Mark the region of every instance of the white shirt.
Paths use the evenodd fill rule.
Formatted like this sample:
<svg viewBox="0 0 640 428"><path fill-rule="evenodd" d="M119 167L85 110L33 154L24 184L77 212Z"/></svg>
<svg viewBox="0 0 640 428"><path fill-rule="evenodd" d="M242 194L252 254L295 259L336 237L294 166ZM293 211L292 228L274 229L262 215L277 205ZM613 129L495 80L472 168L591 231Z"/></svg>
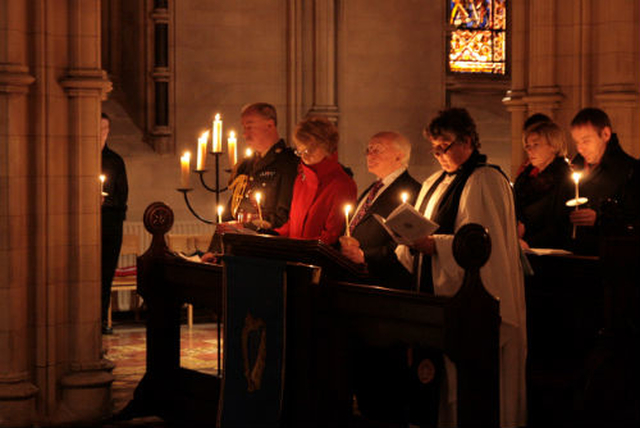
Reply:
<svg viewBox="0 0 640 428"><path fill-rule="evenodd" d="M378 191L371 204L373 204L378 197L401 175L408 169L404 166L400 168L389 174L382 179L382 187ZM367 194L363 195L354 213L353 218L355 218L358 212L361 208L366 200L371 190ZM400 204L402 196L398 195L398 203Z"/></svg>

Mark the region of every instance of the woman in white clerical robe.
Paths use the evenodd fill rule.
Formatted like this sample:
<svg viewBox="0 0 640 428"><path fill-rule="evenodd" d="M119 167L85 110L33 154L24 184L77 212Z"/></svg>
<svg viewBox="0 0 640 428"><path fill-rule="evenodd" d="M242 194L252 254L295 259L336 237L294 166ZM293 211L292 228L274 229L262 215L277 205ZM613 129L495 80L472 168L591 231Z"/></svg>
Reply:
<svg viewBox="0 0 640 428"><path fill-rule="evenodd" d="M502 427L526 426L525 364L527 352L524 283L519 253L515 211L511 187L507 179L499 169L486 164L486 157L478 152L479 141L474 122L466 110L454 108L442 111L425 130L425 135L431 140L433 153L443 170L434 174L424 182L415 207L441 226L433 235L425 237L414 244L412 252L408 246L399 246L396 251L398 258L414 275L421 274L420 286L423 291L432 290L436 295L451 296L457 292L463 282L464 272L453 257L452 244L455 232L466 223L478 223L488 230L492 245L490 258L480 271L482 281L488 292L499 299L502 322L500 326L500 421ZM440 425L455 425L456 411L455 366L445 357L448 392L441 400ZM419 265L413 257L416 249L424 264L418 273L413 268Z"/></svg>

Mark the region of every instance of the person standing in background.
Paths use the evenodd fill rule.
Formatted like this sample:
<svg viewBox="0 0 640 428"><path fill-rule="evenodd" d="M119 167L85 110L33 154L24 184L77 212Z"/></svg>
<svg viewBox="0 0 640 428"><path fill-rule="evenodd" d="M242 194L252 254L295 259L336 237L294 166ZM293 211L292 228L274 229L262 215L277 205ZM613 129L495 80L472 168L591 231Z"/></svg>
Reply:
<svg viewBox="0 0 640 428"><path fill-rule="evenodd" d="M111 295L111 286L117 265L123 238L123 223L126 217L128 193L128 185L125 165L122 157L108 147L107 143L110 127L110 119L107 114L102 113L100 124L100 132L102 152L101 157L101 170L105 178L103 189L101 213L101 241L102 245L101 256L101 286L102 290L101 297L102 334L113 334L112 328L108 327L107 318Z"/></svg>

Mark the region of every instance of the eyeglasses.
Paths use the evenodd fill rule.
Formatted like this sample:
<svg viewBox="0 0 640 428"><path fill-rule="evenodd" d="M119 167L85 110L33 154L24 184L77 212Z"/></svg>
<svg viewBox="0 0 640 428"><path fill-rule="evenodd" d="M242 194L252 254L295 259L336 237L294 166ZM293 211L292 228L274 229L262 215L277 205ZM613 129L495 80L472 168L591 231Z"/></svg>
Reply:
<svg viewBox="0 0 640 428"><path fill-rule="evenodd" d="M435 157L439 157L443 155L449 151L449 150L459 141L455 140L445 147L440 146L432 147L431 152Z"/></svg>
<svg viewBox="0 0 640 428"><path fill-rule="evenodd" d="M365 154L368 155L378 155L384 152L385 150L385 148L380 146L368 146L365 151Z"/></svg>
<svg viewBox="0 0 640 428"><path fill-rule="evenodd" d="M307 157L313 154L314 151L315 153L315 148L307 148L302 150L298 149L295 149L294 152L296 156L301 157Z"/></svg>

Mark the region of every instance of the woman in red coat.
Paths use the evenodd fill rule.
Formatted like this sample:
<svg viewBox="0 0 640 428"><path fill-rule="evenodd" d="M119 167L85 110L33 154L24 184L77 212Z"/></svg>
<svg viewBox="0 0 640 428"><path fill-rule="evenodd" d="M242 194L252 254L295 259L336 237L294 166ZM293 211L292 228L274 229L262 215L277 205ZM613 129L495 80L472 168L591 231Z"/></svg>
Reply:
<svg viewBox="0 0 640 428"><path fill-rule="evenodd" d="M334 244L343 233L345 228L344 208L346 204L354 204L357 196L356 184L339 163L337 159L337 148L339 137L337 128L328 120L318 117L311 117L300 122L295 129L294 138L296 153L302 159L294 185L289 221L275 231L280 235L291 238L318 239L327 244Z"/></svg>

